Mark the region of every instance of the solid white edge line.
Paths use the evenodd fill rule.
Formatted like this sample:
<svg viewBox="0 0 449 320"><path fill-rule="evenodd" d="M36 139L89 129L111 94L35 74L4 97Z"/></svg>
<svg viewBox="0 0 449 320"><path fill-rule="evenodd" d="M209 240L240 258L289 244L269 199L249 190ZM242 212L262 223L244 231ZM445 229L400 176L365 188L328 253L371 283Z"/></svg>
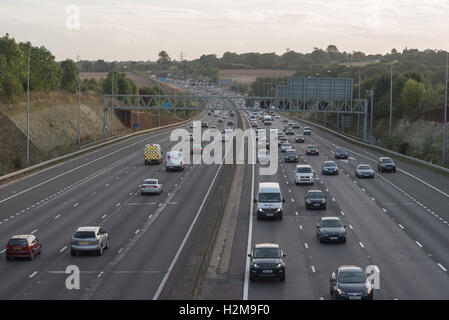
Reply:
<svg viewBox="0 0 449 320"><path fill-rule="evenodd" d="M254 201L250 201L250 208L249 223L248 234L247 251L247 255L251 252L252 237L253 221L253 202ZM243 300L248 300L249 275L250 263L250 258L247 256L246 258L245 272L244 285ZM252 164L252 174L251 195L251 200L254 198L254 192L255 170L255 166L256 165Z"/></svg>

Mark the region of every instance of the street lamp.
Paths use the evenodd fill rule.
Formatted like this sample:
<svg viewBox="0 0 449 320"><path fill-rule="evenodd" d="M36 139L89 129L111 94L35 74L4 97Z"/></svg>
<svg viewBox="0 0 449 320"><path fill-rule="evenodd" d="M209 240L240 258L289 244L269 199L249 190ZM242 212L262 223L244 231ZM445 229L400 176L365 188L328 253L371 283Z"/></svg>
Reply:
<svg viewBox="0 0 449 320"><path fill-rule="evenodd" d="M374 91L372 90L366 90L367 95L370 97L371 101L371 105L370 120L370 129L371 143L372 141L374 136L373 133L373 103Z"/></svg>
<svg viewBox="0 0 449 320"><path fill-rule="evenodd" d="M393 88L393 68L392 70L393 65L399 61L395 60L391 63L390 64L390 110L389 129L389 134L391 137L392 131L392 106Z"/></svg>
<svg viewBox="0 0 449 320"><path fill-rule="evenodd" d="M443 139L443 165L445 165L446 155L446 134L447 118L448 98L448 79L449 59L449 52L447 52L446 61L446 76L445 81L446 79L445 88L445 99L444 112Z"/></svg>

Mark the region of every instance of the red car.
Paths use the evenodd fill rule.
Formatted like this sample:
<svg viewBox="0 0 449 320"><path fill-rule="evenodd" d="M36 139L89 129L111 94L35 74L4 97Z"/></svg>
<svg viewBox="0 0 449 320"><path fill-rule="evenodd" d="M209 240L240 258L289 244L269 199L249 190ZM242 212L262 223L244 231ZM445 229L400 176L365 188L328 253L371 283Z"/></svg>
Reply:
<svg viewBox="0 0 449 320"><path fill-rule="evenodd" d="M258 127L258 126L257 122L253 122L252 125L252 127Z"/></svg>
<svg viewBox="0 0 449 320"><path fill-rule="evenodd" d="M5 253L6 257L8 261L14 258L29 258L29 260L33 260L34 256L41 253L42 247L40 241L33 235L14 235L8 242Z"/></svg>

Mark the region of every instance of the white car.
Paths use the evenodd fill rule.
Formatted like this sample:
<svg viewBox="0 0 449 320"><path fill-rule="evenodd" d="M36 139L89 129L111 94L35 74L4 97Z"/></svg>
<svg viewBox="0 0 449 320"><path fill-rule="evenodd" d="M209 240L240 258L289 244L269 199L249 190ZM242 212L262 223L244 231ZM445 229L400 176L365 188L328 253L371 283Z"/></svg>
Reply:
<svg viewBox="0 0 449 320"><path fill-rule="evenodd" d="M184 166L183 153L179 151L171 151L166 153L166 171L175 170L183 171L184 170Z"/></svg>
<svg viewBox="0 0 449 320"><path fill-rule="evenodd" d="M301 184L309 184L313 185L314 183L314 172L311 166L312 165L304 164L300 164L296 166L296 168L295 181L296 185Z"/></svg>
<svg viewBox="0 0 449 320"><path fill-rule="evenodd" d="M368 178L374 178L375 176L374 170L373 170L369 164L359 164L356 169L355 171L355 175L359 178L367 177Z"/></svg>
<svg viewBox="0 0 449 320"><path fill-rule="evenodd" d="M268 164L270 161L269 151L265 150L259 150L258 153L257 157L257 161L262 164Z"/></svg>
<svg viewBox="0 0 449 320"><path fill-rule="evenodd" d="M290 143L282 143L281 148L281 152L284 153L289 149L293 148L292 147Z"/></svg>
<svg viewBox="0 0 449 320"><path fill-rule="evenodd" d="M140 186L141 191L141 195L148 194L160 194L162 191L162 184L159 184L158 179L152 179L148 178L150 179L145 179Z"/></svg>
<svg viewBox="0 0 449 320"><path fill-rule="evenodd" d="M96 252L100 257L103 253L103 250L109 248L109 234L102 228L97 226L93 227L89 226L87 227L80 227L76 230L75 234L71 240L71 255L73 256L81 252Z"/></svg>

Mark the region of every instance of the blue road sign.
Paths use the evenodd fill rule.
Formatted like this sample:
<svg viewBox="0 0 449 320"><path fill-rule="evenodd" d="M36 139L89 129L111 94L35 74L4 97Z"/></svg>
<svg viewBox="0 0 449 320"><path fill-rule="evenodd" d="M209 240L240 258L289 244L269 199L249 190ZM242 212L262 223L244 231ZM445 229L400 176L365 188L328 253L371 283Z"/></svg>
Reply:
<svg viewBox="0 0 449 320"><path fill-rule="evenodd" d="M166 78L159 78L159 81L164 82L166 81Z"/></svg>
<svg viewBox="0 0 449 320"><path fill-rule="evenodd" d="M137 122L134 123L134 128L137 128L135 129L139 128L139 123Z"/></svg>
<svg viewBox="0 0 449 320"><path fill-rule="evenodd" d="M168 102L164 102L162 106L163 106L164 109L169 109L170 107L170 103Z"/></svg>

